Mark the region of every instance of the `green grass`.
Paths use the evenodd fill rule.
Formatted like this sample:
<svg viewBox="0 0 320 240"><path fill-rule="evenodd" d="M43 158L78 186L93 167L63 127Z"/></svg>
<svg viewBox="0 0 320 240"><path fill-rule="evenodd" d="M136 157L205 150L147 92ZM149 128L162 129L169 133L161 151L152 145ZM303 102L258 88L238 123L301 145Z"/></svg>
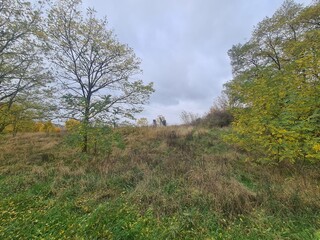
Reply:
<svg viewBox="0 0 320 240"><path fill-rule="evenodd" d="M197 129L182 127L151 129L146 128L134 129L119 129L126 142L126 149L115 149L110 156L96 156L84 155L74 148L67 145L62 135L29 134L19 135L13 138L9 136L0 139L0 239L320 239L320 176L319 165L305 166L303 177L295 166L263 166L244 162L245 156L223 142L221 138L227 129Z"/></svg>

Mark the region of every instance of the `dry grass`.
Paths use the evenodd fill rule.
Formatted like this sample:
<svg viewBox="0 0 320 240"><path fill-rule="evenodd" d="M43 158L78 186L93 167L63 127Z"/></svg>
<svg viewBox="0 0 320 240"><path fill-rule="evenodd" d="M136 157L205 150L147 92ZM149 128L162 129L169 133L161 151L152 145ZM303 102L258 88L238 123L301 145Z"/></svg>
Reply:
<svg viewBox="0 0 320 240"><path fill-rule="evenodd" d="M205 195L212 197L215 208L216 211L231 215L247 213L251 211L256 205L256 193L246 187L232 176L232 167L229 162L229 158L221 157L204 156L202 165L189 172L189 176L188 176L190 184L193 188L201 191Z"/></svg>
<svg viewBox="0 0 320 240"><path fill-rule="evenodd" d="M76 206L86 212L98 204L124 196L131 203L139 207L142 214L151 208L158 219L168 216L172 216L187 209L197 209L230 218L243 214L248 215L252 214L259 208L266 212L274 213L278 212L313 211L320 209L320 173L318 165L305 167L302 174L300 166L264 166L248 163L244 163L240 160L245 158L242 154L223 145L219 136L223 130L213 130L189 127L169 127L165 128L125 128L117 130L125 137L126 149L114 149L110 156L86 156L77 151L63 144L63 136L56 134L48 135L40 133L19 135L15 137L7 136L1 139L0 150L0 175L8 175L23 174L26 188L37 182L47 182L49 188L46 193L58 199L63 199L67 196L76 199ZM220 146L226 149L221 152Z"/></svg>
<svg viewBox="0 0 320 240"><path fill-rule="evenodd" d="M269 209L277 211L288 210L293 212L311 210L311 211L320 209L320 170L318 165L310 165L312 166L307 166L301 172L300 166L291 166L290 172L285 171L282 167L265 167L264 170L260 172L260 184L264 186L263 191L260 191L260 197L263 204L267 204L271 198L272 199L281 204ZM255 169L255 171L259 171L259 169Z"/></svg>

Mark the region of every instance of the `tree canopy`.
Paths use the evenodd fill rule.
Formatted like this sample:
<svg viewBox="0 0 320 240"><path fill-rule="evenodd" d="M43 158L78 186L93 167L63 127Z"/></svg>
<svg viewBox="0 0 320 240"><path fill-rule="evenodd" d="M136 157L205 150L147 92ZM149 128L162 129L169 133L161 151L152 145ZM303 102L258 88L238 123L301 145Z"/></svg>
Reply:
<svg viewBox="0 0 320 240"><path fill-rule="evenodd" d="M1 29L0 34L0 109L1 113L0 120L0 132L2 132L7 125L11 123L10 116L13 105L21 104L25 105L18 109L29 109L35 107L36 97L41 91L45 91L44 87L52 80L44 62L45 54L45 48L43 40L43 30L41 26L42 19L41 15L40 6L38 10L28 2L21 0L0 0L0 25ZM33 104L28 104L27 108L25 103L33 102Z"/></svg>
<svg viewBox="0 0 320 240"><path fill-rule="evenodd" d="M0 133L9 125L18 124L13 122L26 115L28 119L42 119L48 117L53 105L58 105L61 112L54 117L63 117L67 119L77 119L81 123L84 140L84 151L86 151L87 130L95 124L115 125L117 120L127 118L134 119L134 114L142 111L142 107L148 100L153 90L153 83L145 84L139 78L142 72L140 68L140 60L129 46L119 42L113 32L108 29L106 18L101 19L97 17L95 11L90 8L82 12L82 0L39 1L35 5L25 0L0 0L0 113ZM54 95L53 88L59 89L58 94ZM56 97L53 101L52 96Z"/></svg>
<svg viewBox="0 0 320 240"><path fill-rule="evenodd" d="M234 78L224 86L231 102L234 118L232 140L241 148L261 156L260 160L270 162L291 161L313 161L320 160L320 19L320 5L317 0L309 6L305 7L290 0L286 0L272 17L266 18L255 27L250 40L246 43L233 46L229 51Z"/></svg>
<svg viewBox="0 0 320 240"><path fill-rule="evenodd" d="M107 23L106 19L97 19L94 9L88 9L84 15L81 11L81 1L76 0L72 1L64 0L60 0L53 5L48 15L47 27L49 44L52 52L51 59L54 65L55 73L56 78L62 83L63 91L63 95L62 102L63 110L68 117L74 118L80 120L83 124L84 130L83 134L84 138L84 142L83 151L87 151L87 129L94 121L111 123L115 115L128 118L132 118L133 114L142 111L142 105L147 102L151 93L153 92L152 83L144 85L142 81L136 79L141 72L140 67L140 61L135 55L132 49L126 45L119 42L114 35L112 31L107 29Z"/></svg>

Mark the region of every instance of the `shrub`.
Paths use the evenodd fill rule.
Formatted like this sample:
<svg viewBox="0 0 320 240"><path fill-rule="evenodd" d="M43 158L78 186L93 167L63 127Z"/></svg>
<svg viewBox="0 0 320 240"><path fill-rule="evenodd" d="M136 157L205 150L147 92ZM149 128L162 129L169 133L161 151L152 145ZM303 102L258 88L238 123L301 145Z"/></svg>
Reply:
<svg viewBox="0 0 320 240"><path fill-rule="evenodd" d="M233 120L233 116L232 115L228 110L223 109L219 109L212 107L214 108L211 108L209 113L203 118L203 124L209 127L226 127L230 125Z"/></svg>
<svg viewBox="0 0 320 240"><path fill-rule="evenodd" d="M112 128L108 126L101 125L91 126L86 128L81 124L73 127L66 136L65 141L67 145L78 148L82 148L83 146L84 131L88 132L87 133L88 139L87 145L88 144L89 153L96 155L107 155L107 156L111 154L113 148L116 147L122 149L125 147L123 137L118 133L114 132Z"/></svg>

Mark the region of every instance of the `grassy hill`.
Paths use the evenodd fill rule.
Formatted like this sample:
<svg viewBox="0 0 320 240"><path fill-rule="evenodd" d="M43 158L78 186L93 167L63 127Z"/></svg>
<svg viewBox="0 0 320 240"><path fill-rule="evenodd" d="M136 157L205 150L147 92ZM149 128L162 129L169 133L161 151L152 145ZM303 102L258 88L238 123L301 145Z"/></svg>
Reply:
<svg viewBox="0 0 320 240"><path fill-rule="evenodd" d="M320 165L289 165L284 163L278 166L263 166L247 162L245 154L225 144L220 137L229 129L210 129L186 127L169 127L165 128L122 128L118 130L124 137L126 147L122 149L115 148L111 154L91 156L83 154L77 149L71 147L67 144L63 133L49 135L44 133L20 134L15 137L1 136L0 144L0 239L320 239Z"/></svg>

